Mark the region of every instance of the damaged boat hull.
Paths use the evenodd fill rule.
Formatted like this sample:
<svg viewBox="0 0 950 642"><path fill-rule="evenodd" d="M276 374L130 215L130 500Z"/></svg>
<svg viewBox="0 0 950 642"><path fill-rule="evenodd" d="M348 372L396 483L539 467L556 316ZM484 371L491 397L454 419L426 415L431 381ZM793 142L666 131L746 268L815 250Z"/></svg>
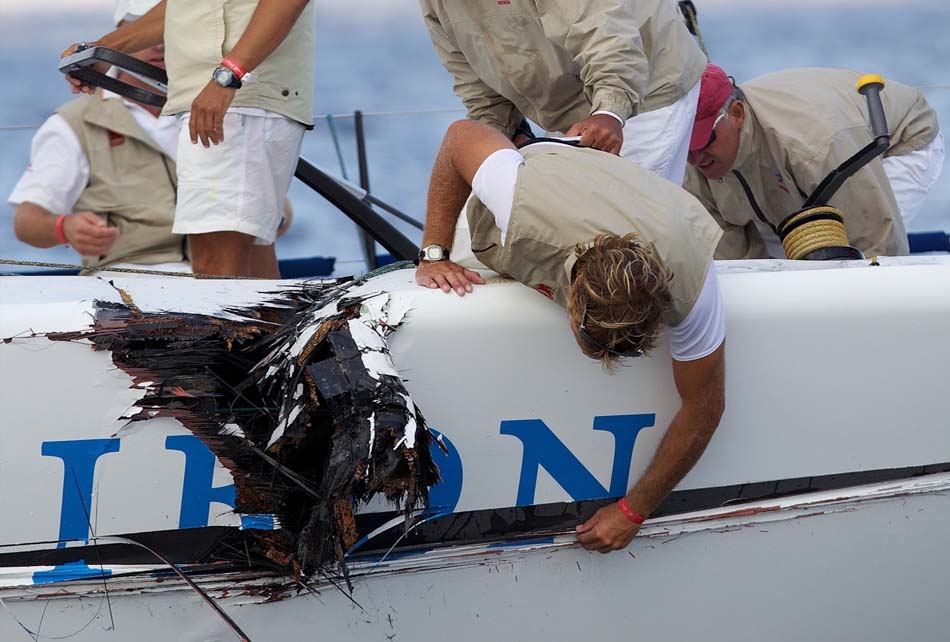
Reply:
<svg viewBox="0 0 950 642"><path fill-rule="evenodd" d="M306 639L351 640L439 640L448 634L463 642L490 639L545 640L629 640L633 630L638 639L759 641L765 639L877 640L912 639L935 642L945 640L949 618L944 603L950 584L943 552L950 533L948 498L950 475L923 486L891 484L889 488L859 489L846 498L827 493L797 498L795 502L757 504L740 511L712 511L650 525L626 551L604 556L573 547L569 537L505 546L467 546L401 558L390 563L364 562L354 568L352 597L326 583L269 602L265 588L274 578L220 577L200 583L251 640L258 642ZM53 637L67 636L77 642L132 638L138 642L239 640L189 587L166 576L161 582L142 577L110 579L107 599L102 582L91 580L56 587L0 590L7 616L0 619L0 637L5 640L30 639L19 626Z"/></svg>
<svg viewBox="0 0 950 642"><path fill-rule="evenodd" d="M411 270L391 271L351 290L369 317L392 315L388 351L410 395L445 448L431 450L443 480L431 489L429 507L407 535L398 513L383 500L363 507L361 539L348 556L352 595L338 588L340 580L315 578L299 583L271 570L183 566L251 640L299 639L301 632L338 640L464 638L628 640L631 632L660 639L896 639L913 616L915 640L944 640L950 616L938 602L947 594L950 563L942 548L949 537L950 401L943 373L950 356L950 261L937 257L831 265L802 270L785 261L719 264L727 314L727 411L707 453L627 550L602 557L574 547L569 529L605 499L619 495L643 471L678 405L666 348L610 377L578 353L560 307L515 283L495 282L462 299L415 287ZM88 339L55 337L89 329L98 303L129 304L149 313L189 312L244 322L237 310L271 304L296 283L0 279L3 408L10 421L0 437L0 503L8 517L0 531L0 598L9 617L0 618L2 640L71 634L74 639L240 639L194 590L155 559L98 565L87 553L81 566L41 563L57 551L108 544L111 537L220 528L261 532L281 528L271 515L235 513L234 474L181 421L163 415L129 424L129 409L140 403L150 382L122 370L107 351L92 351Z"/></svg>

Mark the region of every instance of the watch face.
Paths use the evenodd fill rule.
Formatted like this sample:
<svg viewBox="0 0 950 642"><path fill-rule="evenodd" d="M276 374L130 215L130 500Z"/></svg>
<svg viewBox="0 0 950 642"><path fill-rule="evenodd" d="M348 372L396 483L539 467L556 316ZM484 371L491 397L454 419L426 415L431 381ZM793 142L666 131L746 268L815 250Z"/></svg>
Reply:
<svg viewBox="0 0 950 642"><path fill-rule="evenodd" d="M445 249L440 246L436 245L430 245L425 248L425 260L436 261L444 260L446 257Z"/></svg>
<svg viewBox="0 0 950 642"><path fill-rule="evenodd" d="M213 77L214 81L219 85L226 88L232 84L234 77L233 73L228 68L220 67L214 70Z"/></svg>

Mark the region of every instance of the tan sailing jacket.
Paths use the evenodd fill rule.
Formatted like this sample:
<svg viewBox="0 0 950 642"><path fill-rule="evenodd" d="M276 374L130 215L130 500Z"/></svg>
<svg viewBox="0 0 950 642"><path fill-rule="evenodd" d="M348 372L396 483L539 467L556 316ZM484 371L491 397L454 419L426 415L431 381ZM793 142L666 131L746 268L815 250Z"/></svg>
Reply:
<svg viewBox="0 0 950 642"><path fill-rule="evenodd" d="M695 303L702 289L721 231L698 202L682 189L651 172L616 156L597 150L576 148L555 143L539 143L522 148L526 162L519 168L509 226L504 247L500 242L501 233L487 207L474 197L469 200L467 209L474 254L486 265L548 295L559 304L566 307L576 245L590 243L599 232L635 233L674 274L671 286L673 304L663 317L665 325L675 326L682 322Z"/></svg>
<svg viewBox="0 0 950 642"><path fill-rule="evenodd" d="M455 91L467 108L468 116L511 136L524 115L548 130L564 132L599 109L610 111L625 119L638 113L668 106L686 94L700 79L707 60L678 15L671 0L539 0L420 0L421 9L433 42L447 70L454 76Z"/></svg>
<svg viewBox="0 0 950 642"><path fill-rule="evenodd" d="M693 166L688 167L685 187L703 203L725 231L716 254L717 258L767 258L769 254L756 222L773 228L799 208L825 176L872 140L865 98L854 89L860 73L839 69L794 69L767 75L740 86L745 94L746 118L741 131L738 152L732 171L719 181L709 181ZM899 210L879 157L847 179L829 203L842 211L850 243L868 255L900 255L908 253L908 242ZM885 156L899 155L924 148L938 136L936 115L918 90L889 80L881 94L892 143ZM766 224L762 222L741 182L745 181Z"/></svg>
<svg viewBox="0 0 950 642"><path fill-rule="evenodd" d="M73 211L91 211L104 218L109 225L119 229L119 235L107 254L100 256L83 256L83 265L92 269L118 263L153 264L186 261L186 237L171 233L175 209L177 184L175 164L135 121L120 98L103 100L99 93L69 102L57 110L75 133L89 162L90 172L89 182L75 206Z"/></svg>
<svg viewBox="0 0 950 642"><path fill-rule="evenodd" d="M212 72L232 49L244 32L258 4L257 0L167 0L165 21L165 57L169 82L169 95L163 113L172 114L189 111L195 98L211 79ZM308 126L312 126L314 70L314 3L310 1L285 39L253 72L255 79L236 91L231 107L259 108L286 116Z"/></svg>

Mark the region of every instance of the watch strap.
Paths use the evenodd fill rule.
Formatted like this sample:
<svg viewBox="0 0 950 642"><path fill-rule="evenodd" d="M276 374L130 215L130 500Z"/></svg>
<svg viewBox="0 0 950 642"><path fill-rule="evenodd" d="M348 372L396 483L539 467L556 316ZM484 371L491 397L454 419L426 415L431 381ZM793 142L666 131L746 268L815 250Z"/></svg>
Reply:
<svg viewBox="0 0 950 642"><path fill-rule="evenodd" d="M234 60L229 56L226 56L221 62L221 66L227 67L242 83L254 82L255 78L254 74L248 71L239 63Z"/></svg>

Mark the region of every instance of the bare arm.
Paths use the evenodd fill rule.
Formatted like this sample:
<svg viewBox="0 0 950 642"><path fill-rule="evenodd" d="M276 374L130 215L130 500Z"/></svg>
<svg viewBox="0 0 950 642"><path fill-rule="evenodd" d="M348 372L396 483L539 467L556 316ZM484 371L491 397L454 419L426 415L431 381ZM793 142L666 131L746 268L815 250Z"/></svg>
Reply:
<svg viewBox="0 0 950 642"><path fill-rule="evenodd" d="M681 408L672 421L647 470L627 496L628 502L634 510L645 516L650 514L692 468L701 456L719 423L725 404L724 383L724 344L706 358L687 362L673 361L673 373L676 386L682 400Z"/></svg>
<svg viewBox="0 0 950 642"><path fill-rule="evenodd" d="M477 171L486 158L497 150L506 148L515 149L513 143L502 134L486 125L470 120L454 122L447 131L434 164L430 180L427 201L427 210L422 245L438 244L451 249L455 229L459 214L471 191L471 185ZM485 282L478 273L464 268L450 261L427 262L423 261L416 272L416 283L431 288L439 288L446 292L454 289L460 296L472 291L472 283L481 284Z"/></svg>
<svg viewBox="0 0 950 642"><path fill-rule="evenodd" d="M704 358L688 362L673 361L674 380L682 402L659 446L649 467L626 496L626 501L633 510L642 516L648 516L693 467L701 456L719 423L725 404L724 343L716 351ZM604 553L626 547L641 527L627 519L614 503L598 510L592 518L577 528L577 541L587 548Z"/></svg>
<svg viewBox="0 0 950 642"><path fill-rule="evenodd" d="M105 47L126 53L134 53L162 43L164 35L164 24L166 0L162 1L146 13L142 18L125 24L96 41L88 44ZM67 74L66 79L72 86L73 93L85 92L90 94L96 89ZM78 42L64 50L61 57L74 53Z"/></svg>
<svg viewBox="0 0 950 642"><path fill-rule="evenodd" d="M228 55L248 71L252 71L282 43L310 0L259 0L256 9L243 34Z"/></svg>
<svg viewBox="0 0 950 642"><path fill-rule="evenodd" d="M284 41L310 0L259 0L254 13L239 40L227 55L250 73L263 61ZM224 141L223 118L234 97L235 89L221 87L210 79L206 86L192 102L189 132L193 145L200 141L205 147ZM212 70L208 69L209 77Z"/></svg>
<svg viewBox="0 0 950 642"><path fill-rule="evenodd" d="M102 218L91 212L78 212L65 217L63 224L63 232L68 242L79 254L87 256L97 256L108 252L118 235L118 228L108 227ZM14 232L18 239L35 247L48 248L62 244L56 232L56 225L59 215L31 202L24 202L17 205L14 214Z"/></svg>

